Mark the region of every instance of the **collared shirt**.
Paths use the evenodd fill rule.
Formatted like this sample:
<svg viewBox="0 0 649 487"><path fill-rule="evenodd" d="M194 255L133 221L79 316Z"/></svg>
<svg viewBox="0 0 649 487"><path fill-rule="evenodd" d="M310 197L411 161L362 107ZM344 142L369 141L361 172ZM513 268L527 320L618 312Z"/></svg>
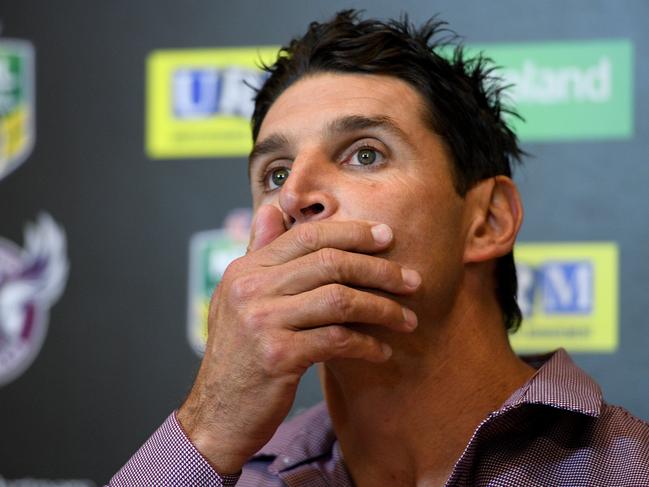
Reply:
<svg viewBox="0 0 649 487"><path fill-rule="evenodd" d="M649 425L621 408L604 403L599 386L584 372L575 365L563 349L551 355L526 359L538 371L526 384L512 394L498 410L491 413L477 428L447 481L446 486L607 486L649 486ZM320 404L280 426L269 443L247 463L240 476L219 476L193 446L172 414L111 481L111 486L278 486L301 487L331 486L352 487L353 483L348 472L325 405Z"/></svg>

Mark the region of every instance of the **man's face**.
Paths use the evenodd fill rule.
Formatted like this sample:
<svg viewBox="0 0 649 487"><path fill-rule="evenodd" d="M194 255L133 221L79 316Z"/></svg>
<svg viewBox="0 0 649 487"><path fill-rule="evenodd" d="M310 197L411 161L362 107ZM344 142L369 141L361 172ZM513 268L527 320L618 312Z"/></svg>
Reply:
<svg viewBox="0 0 649 487"><path fill-rule="evenodd" d="M410 85L394 77L376 75L323 73L305 77L293 84L274 102L263 121L251 160L251 177L254 209L264 204L276 205L284 213L287 226L318 220L367 220L389 224L394 233L394 245L383 257L419 271L423 278L422 290L439 312L440 302L451 305L453 290L460 280L466 227L463 221L464 200L454 190L450 161L440 139L424 122L424 100Z"/></svg>

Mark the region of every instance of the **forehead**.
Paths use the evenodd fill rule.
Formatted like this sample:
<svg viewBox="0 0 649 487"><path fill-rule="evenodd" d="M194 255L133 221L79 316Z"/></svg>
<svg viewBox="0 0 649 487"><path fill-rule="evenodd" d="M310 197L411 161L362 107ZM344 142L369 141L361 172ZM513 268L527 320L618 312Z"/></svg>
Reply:
<svg viewBox="0 0 649 487"><path fill-rule="evenodd" d="M396 122L403 130L430 130L424 123L425 103L420 94L406 82L394 77L383 75L335 73L319 73L305 76L293 84L280 95L270 108L260 128L258 141L276 132L298 131L304 134L321 130L327 122L345 115L359 115L373 117L387 117Z"/></svg>

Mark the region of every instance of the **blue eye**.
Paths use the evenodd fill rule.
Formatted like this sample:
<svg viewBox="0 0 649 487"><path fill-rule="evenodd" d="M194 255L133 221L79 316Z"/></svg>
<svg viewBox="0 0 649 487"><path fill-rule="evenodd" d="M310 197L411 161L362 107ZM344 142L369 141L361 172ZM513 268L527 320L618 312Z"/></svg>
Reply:
<svg viewBox="0 0 649 487"><path fill-rule="evenodd" d="M377 157L377 151L373 149L369 148L363 148L358 150L355 155L355 159L362 165L368 165L372 164L376 161Z"/></svg>
<svg viewBox="0 0 649 487"><path fill-rule="evenodd" d="M267 174L266 178L269 189L276 189L280 187L284 184L290 173L290 169L283 167L279 167L272 170Z"/></svg>

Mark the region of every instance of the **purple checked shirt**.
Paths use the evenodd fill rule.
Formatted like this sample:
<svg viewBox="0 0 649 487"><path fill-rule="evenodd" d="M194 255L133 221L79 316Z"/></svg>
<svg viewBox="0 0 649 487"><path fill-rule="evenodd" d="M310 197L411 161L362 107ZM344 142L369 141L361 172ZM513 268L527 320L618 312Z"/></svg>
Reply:
<svg viewBox="0 0 649 487"><path fill-rule="evenodd" d="M565 351L560 350L551 355L526 359L538 372L478 426L447 482L446 486L590 486L649 486L649 425L621 408L603 403L601 389L589 376L575 365ZM111 480L110 486L284 486L295 487L354 486L347 470L325 404L319 404L282 425L268 444L246 463L241 476L219 476L191 443L172 414L127 463Z"/></svg>

